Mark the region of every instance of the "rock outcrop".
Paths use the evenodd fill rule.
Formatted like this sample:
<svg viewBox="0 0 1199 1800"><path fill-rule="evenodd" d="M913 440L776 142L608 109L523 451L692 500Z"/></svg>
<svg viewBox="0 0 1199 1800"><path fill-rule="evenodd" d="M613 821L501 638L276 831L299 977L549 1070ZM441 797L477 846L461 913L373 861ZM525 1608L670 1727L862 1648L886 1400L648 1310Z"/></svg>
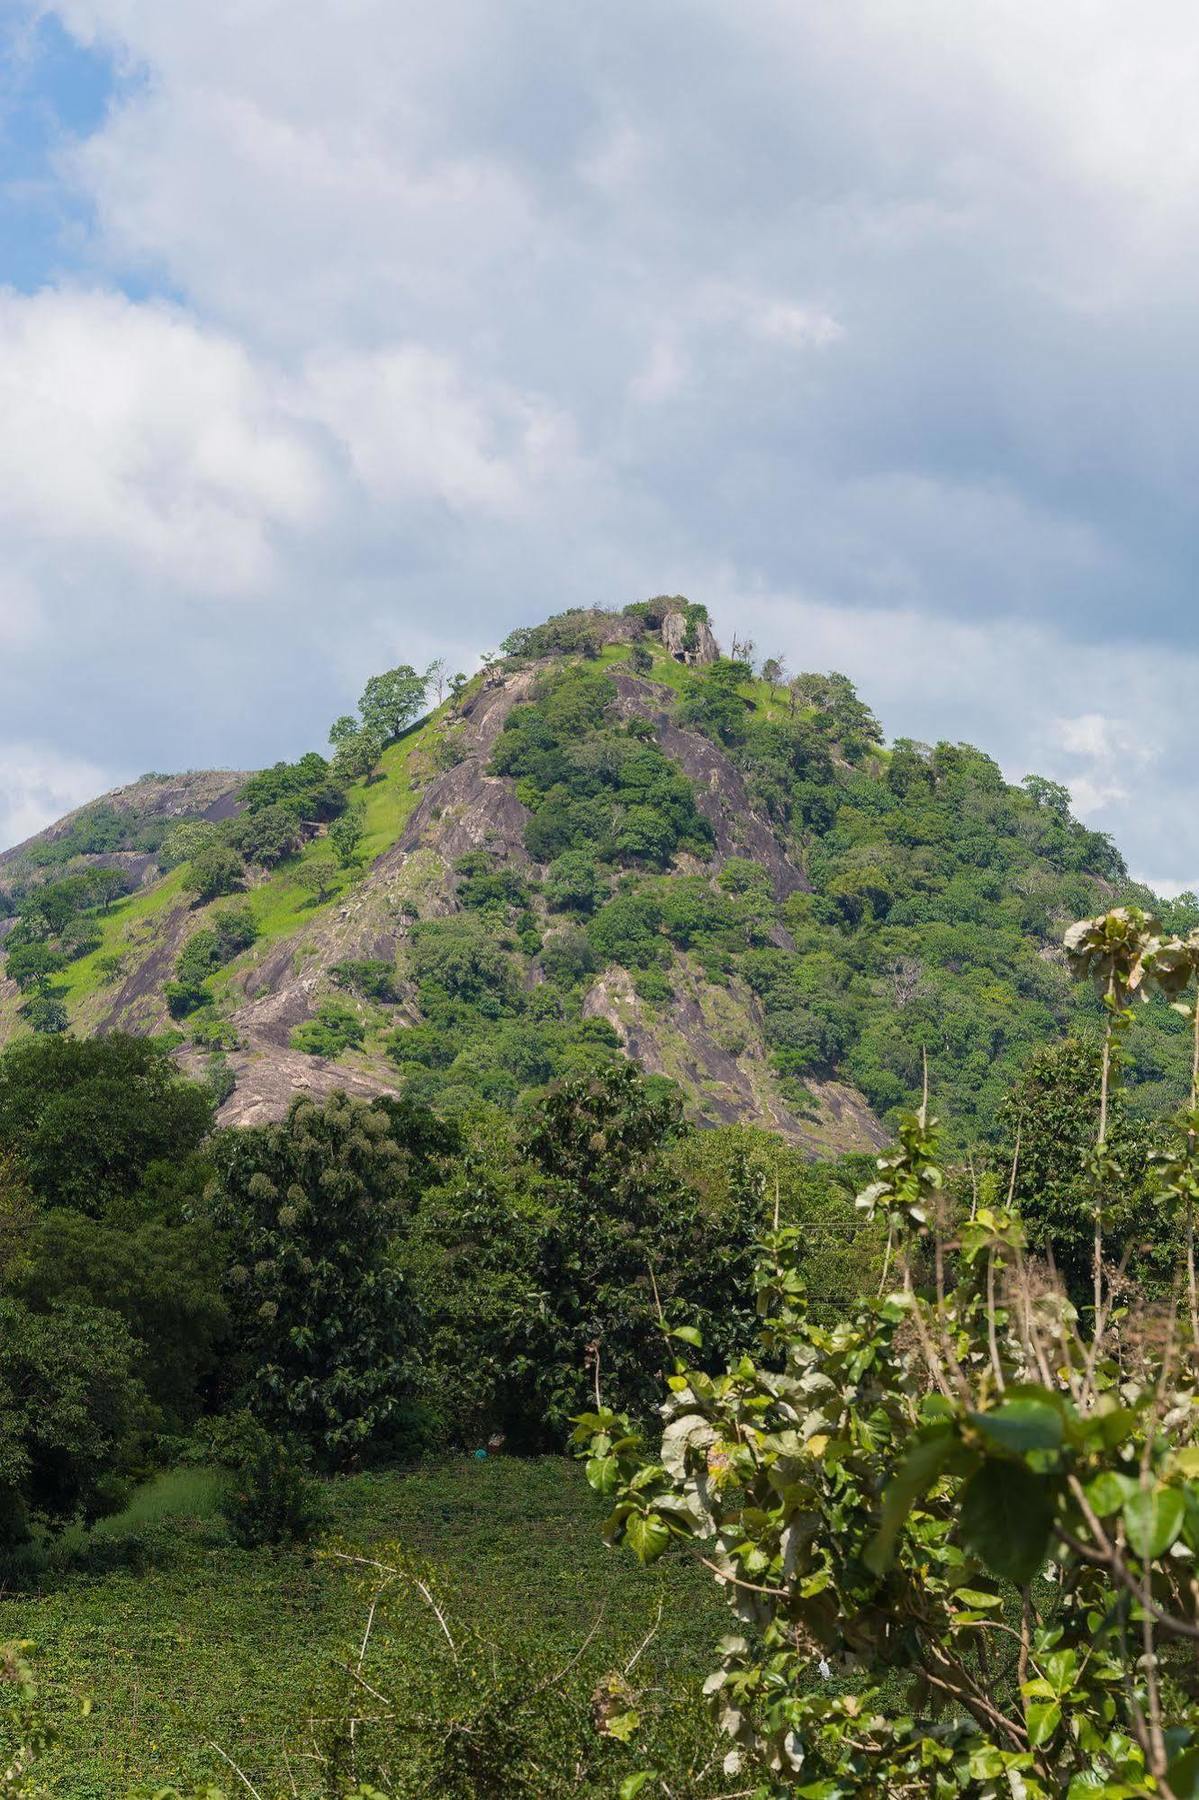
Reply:
<svg viewBox="0 0 1199 1800"><path fill-rule="evenodd" d="M696 619L690 625L683 611L670 611L664 616L660 628L660 634L663 645L675 659L688 665L701 665L713 662L719 657L719 649L707 620Z"/></svg>

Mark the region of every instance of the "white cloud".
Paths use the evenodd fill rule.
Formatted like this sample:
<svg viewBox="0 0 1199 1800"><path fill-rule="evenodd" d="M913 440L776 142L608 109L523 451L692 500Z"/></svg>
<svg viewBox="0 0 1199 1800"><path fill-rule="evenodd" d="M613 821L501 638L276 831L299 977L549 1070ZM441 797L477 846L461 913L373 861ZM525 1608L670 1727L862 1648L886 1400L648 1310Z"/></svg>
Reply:
<svg viewBox="0 0 1199 1800"><path fill-rule="evenodd" d="M0 300L0 715L11 738L52 736L85 759L111 740L114 761L245 759L311 741L378 659L416 645L494 643L509 627L560 606L687 589L804 665L845 666L894 732L971 737L1013 769L1059 774L1147 868L1195 868L1186 694L1194 690L1195 412L1178 401L1196 354L1199 24L1180 0L1067 0L964 8L958 0L847 0L844 5L610 7L581 13L535 0L517 10L458 0L430 9L388 0L51 0L70 31L107 47L125 76L99 129L57 159L68 202L94 222L62 250L79 264L74 287ZM1153 740L1153 758L1082 731L1088 718L1129 722ZM254 598L231 616L209 598ZM1141 656L1125 650L1134 604ZM117 284L169 301L119 299Z"/></svg>
<svg viewBox="0 0 1199 1800"><path fill-rule="evenodd" d="M0 848L21 842L67 812L119 784L122 778L85 759L64 756L51 746L0 742Z"/></svg>
<svg viewBox="0 0 1199 1800"><path fill-rule="evenodd" d="M843 326L828 313L783 301L775 300L761 303L749 310L747 319L750 329L763 337L800 349L827 347L842 340L846 334Z"/></svg>
<svg viewBox="0 0 1199 1800"><path fill-rule="evenodd" d="M1144 779L1157 754L1155 747L1145 739L1146 723L1137 725L1126 719L1091 711L1080 716L1051 719L1046 730L1049 742L1065 753L1069 761L1059 766L1072 795L1075 811L1084 819L1117 802L1129 801L1133 790Z"/></svg>
<svg viewBox="0 0 1199 1800"><path fill-rule="evenodd" d="M1148 887L1159 897L1167 899L1177 899L1182 893L1199 894L1199 875L1189 880L1163 877L1157 878L1135 871L1134 878Z"/></svg>
<svg viewBox="0 0 1199 1800"><path fill-rule="evenodd" d="M670 398L680 390L687 379L688 365L677 343L668 338L659 338L651 346L644 364L629 384L630 398L639 405L654 405Z"/></svg>
<svg viewBox="0 0 1199 1800"><path fill-rule="evenodd" d="M323 423L341 443L356 478L371 499L386 503L419 497L435 498L454 508L508 514L527 507L543 484L563 481L573 462L575 449L571 422L553 409L499 386L471 386L451 359L413 344L365 355L325 354L308 361L294 391L295 410Z"/></svg>
<svg viewBox="0 0 1199 1800"><path fill-rule="evenodd" d="M301 437L281 412L275 392L241 347L164 304L136 305L110 294L68 291L0 295L0 522L9 546L26 542L75 555L113 554L189 590L236 594L259 587L271 572L273 530L307 525L321 504L321 472Z"/></svg>

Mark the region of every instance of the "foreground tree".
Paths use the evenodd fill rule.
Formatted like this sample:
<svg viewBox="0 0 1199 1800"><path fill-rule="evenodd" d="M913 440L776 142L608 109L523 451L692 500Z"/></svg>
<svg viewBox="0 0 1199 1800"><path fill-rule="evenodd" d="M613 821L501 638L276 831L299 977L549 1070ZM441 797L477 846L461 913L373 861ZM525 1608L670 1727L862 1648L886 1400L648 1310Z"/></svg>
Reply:
<svg viewBox="0 0 1199 1800"><path fill-rule="evenodd" d="M71 1207L101 1217L116 1203L129 1203L147 1181L155 1164L172 1163L183 1172L211 1125L211 1101L206 1089L181 1077L171 1058L145 1038L113 1034L93 1040L59 1037L19 1041L0 1056L0 1155L8 1155L39 1205Z"/></svg>
<svg viewBox="0 0 1199 1800"><path fill-rule="evenodd" d="M1099 1280L1090 1330L1050 1274L1029 1262L1021 1219L985 1192L966 1217L953 1219L946 1204L936 1128L925 1107L908 1118L858 1205L888 1222L895 1290L860 1304L832 1327L814 1322L797 1269L798 1234L777 1230L767 1238L757 1282L761 1348L715 1377L676 1361L660 1444L652 1452L626 1418L600 1405L576 1427L592 1484L614 1503L606 1532L648 1562L677 1538L696 1545L740 1621L705 1686L731 1743L725 1770L753 1795L1051 1797L1199 1794L1199 1585L1192 1574L1199 1551L1199 1325L1179 1326L1177 1306L1132 1322L1117 1312L1104 1272L1103 1235L1114 1165L1101 1156L1119 1066L1111 1036L1102 1062L1098 1151L1090 1150ZM1170 994L1196 974L1197 947L1162 941L1150 919L1088 920L1090 945L1115 947L1112 1019L1130 987L1155 980ZM1166 1179L1188 1206L1196 1182L1192 1108ZM627 1790L648 1792L657 1772L646 1769ZM1121 960L1135 934L1136 962Z"/></svg>
<svg viewBox="0 0 1199 1800"><path fill-rule="evenodd" d="M390 1134L387 1113L337 1094L322 1106L300 1098L280 1126L227 1133L217 1147L218 1176L211 1195L213 1218L229 1246L225 1290L239 1346L234 1399L271 1428L303 1439L326 1466L346 1466L384 1439L406 1392L410 1323L404 1286L388 1252L398 1226L405 1156Z"/></svg>

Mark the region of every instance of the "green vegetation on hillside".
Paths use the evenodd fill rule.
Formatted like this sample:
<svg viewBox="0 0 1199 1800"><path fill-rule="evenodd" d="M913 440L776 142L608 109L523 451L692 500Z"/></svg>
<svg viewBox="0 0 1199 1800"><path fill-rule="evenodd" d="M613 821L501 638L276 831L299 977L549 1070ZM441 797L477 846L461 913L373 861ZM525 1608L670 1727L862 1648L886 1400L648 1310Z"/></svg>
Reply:
<svg viewBox="0 0 1199 1800"><path fill-rule="evenodd" d="M1014 787L985 753L967 745L882 744L879 724L842 674L785 677L779 657L754 672L751 648L692 669L665 648L664 624L679 618L671 643L693 641L705 615L678 597L661 597L613 615L573 611L509 637L493 681L535 666L533 692L510 711L490 750L489 774L510 782L530 813L521 868L478 849L447 870L434 847L416 849L392 900L400 923L396 960L366 987L329 971L293 1046L326 1060L344 1056L381 1078L389 1060L412 1097L455 1111L486 1101L506 1106L573 1072L597 1070L618 1056L626 1002L596 985L614 971L695 1116L722 1117L688 1064L689 996L702 981L709 1013L729 996L718 1038L761 1091L805 1115L813 1086L835 1077L856 1087L886 1123L916 1100L925 1057L959 1144L996 1136L998 1102L1034 1049L1098 1017L1093 999L1072 992L1055 943L1065 920L1122 898L1146 904L1109 841L1074 820L1065 790L1037 775ZM41 1032L93 1025L166 938L172 964L136 1007L168 1006L181 1036L208 1050L235 1049L245 973L289 937L297 959L399 835L422 794L463 755L456 707L479 686L454 678L451 698L420 724L412 723L437 672L400 666L369 681L358 714L334 721L331 760L312 752L249 779L238 816L219 825L184 819L166 831L110 808L91 809L57 842L53 870L29 868L7 899L20 915L6 937L7 970L23 989L3 1010ZM717 858L703 796L658 741L655 714L717 745L794 870L788 895L747 855ZM1130 1064L1129 1111L1149 1118L1184 1091L1186 1032L1167 1007L1155 1002ZM159 882L121 898L122 875L77 862L85 847L159 837ZM1162 910L1177 929L1199 918L1199 906L1188 896ZM423 895L455 887L459 911L446 918ZM245 927L225 930L230 899Z"/></svg>

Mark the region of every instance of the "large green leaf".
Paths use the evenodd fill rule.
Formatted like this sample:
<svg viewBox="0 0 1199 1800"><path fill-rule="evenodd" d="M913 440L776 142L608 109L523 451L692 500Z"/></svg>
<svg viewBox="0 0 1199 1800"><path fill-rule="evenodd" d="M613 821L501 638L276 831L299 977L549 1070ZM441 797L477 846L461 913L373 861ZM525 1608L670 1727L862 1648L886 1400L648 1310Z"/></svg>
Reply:
<svg viewBox="0 0 1199 1800"><path fill-rule="evenodd" d="M1181 1490L1159 1486L1155 1489L1138 1489L1126 1498L1123 1507L1123 1517L1129 1545L1142 1560L1151 1560L1163 1554L1180 1534L1185 1514L1185 1501Z"/></svg>
<svg viewBox="0 0 1199 1800"><path fill-rule="evenodd" d="M653 1512L644 1514L630 1513L625 1523L625 1534L629 1545L642 1563L648 1563L661 1554L669 1542L669 1530L664 1520Z"/></svg>
<svg viewBox="0 0 1199 1800"><path fill-rule="evenodd" d="M970 1479L963 1493L959 1524L963 1541L993 1574L1022 1586L1030 1582L1046 1558L1053 1521L1053 1504L1047 1483L1018 1462L988 1458Z"/></svg>
<svg viewBox="0 0 1199 1800"><path fill-rule="evenodd" d="M1062 1721L1062 1711L1060 1705L1055 1702L1034 1702L1027 1708L1027 1720L1029 1740L1033 1747L1039 1748L1045 1745L1059 1728Z"/></svg>
<svg viewBox="0 0 1199 1800"><path fill-rule="evenodd" d="M999 1407L985 1413L973 1412L968 1415L970 1422L985 1440L989 1448L1019 1454L1030 1451L1058 1449L1063 1441L1063 1420L1057 1408L1044 1401L1032 1398L1018 1398L1004 1401Z"/></svg>

